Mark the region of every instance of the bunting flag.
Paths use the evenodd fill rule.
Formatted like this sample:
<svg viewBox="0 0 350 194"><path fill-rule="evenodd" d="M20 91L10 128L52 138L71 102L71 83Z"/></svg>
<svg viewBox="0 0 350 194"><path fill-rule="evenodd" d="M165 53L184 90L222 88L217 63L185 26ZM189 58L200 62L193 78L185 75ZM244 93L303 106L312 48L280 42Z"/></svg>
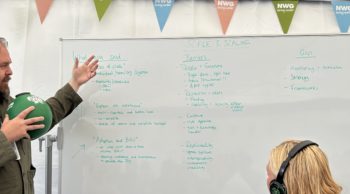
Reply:
<svg viewBox="0 0 350 194"><path fill-rule="evenodd" d="M233 15L236 7L238 3L238 0L214 0L217 10L221 25L222 30L225 35L226 33L227 30Z"/></svg>
<svg viewBox="0 0 350 194"><path fill-rule="evenodd" d="M298 2L298 0L273 0L273 2L277 16L278 16L279 20L280 23L284 34L288 33L289 28L295 12Z"/></svg>
<svg viewBox="0 0 350 194"><path fill-rule="evenodd" d="M337 21L341 32L345 34L348 30L350 23L350 1L340 1L332 0L333 9L336 16Z"/></svg>
<svg viewBox="0 0 350 194"><path fill-rule="evenodd" d="M162 31L165 25L171 10L175 0L153 0L153 3L157 17L159 26L161 31Z"/></svg>
<svg viewBox="0 0 350 194"><path fill-rule="evenodd" d="M40 19L41 23L43 23L49 10L52 3L52 0L36 0L36 4Z"/></svg>
<svg viewBox="0 0 350 194"><path fill-rule="evenodd" d="M99 20L100 22L101 20L109 6L112 0L94 0L95 6Z"/></svg>

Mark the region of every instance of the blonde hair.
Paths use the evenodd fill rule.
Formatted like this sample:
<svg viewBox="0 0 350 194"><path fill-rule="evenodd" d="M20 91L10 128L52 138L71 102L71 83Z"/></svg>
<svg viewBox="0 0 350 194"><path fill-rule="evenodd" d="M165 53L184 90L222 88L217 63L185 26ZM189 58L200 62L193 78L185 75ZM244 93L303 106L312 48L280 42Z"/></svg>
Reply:
<svg viewBox="0 0 350 194"><path fill-rule="evenodd" d="M343 188L337 184L332 177L329 166L328 160L324 152L316 145L312 145L305 148L301 151L289 162L289 166L286 170L283 180L289 194L340 194ZM290 150L297 144L301 142L296 140L289 140L282 143L276 147L271 151L268 166L269 169L276 177L282 163L287 157Z"/></svg>

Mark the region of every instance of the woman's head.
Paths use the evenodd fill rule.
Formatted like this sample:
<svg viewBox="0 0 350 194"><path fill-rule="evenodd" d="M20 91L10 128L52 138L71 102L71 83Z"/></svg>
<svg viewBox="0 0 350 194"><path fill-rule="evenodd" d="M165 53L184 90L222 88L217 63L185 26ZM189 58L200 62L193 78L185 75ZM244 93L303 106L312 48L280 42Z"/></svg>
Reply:
<svg viewBox="0 0 350 194"><path fill-rule="evenodd" d="M323 151L316 145L309 145L300 151L294 158L289 161L289 165L284 174L283 181L286 187L289 194L339 194L342 190L340 186L336 184L331 175L327 158ZM287 157L291 149L301 141L291 140L282 143L276 147L271 151L269 161L267 167L268 178L267 180L269 185L272 179L275 179L278 173L283 162Z"/></svg>

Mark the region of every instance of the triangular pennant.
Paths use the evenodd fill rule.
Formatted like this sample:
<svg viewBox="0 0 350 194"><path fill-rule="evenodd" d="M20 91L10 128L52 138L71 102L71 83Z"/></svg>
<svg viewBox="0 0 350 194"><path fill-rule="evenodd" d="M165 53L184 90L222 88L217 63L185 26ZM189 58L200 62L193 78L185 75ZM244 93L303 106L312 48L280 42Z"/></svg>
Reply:
<svg viewBox="0 0 350 194"><path fill-rule="evenodd" d="M161 31L162 31L165 25L171 10L175 0L153 0L153 3L157 17L158 23Z"/></svg>
<svg viewBox="0 0 350 194"><path fill-rule="evenodd" d="M346 33L348 30L350 23L350 1L337 1L333 0L332 2L334 13L335 13L338 24L339 27L342 33Z"/></svg>
<svg viewBox="0 0 350 194"><path fill-rule="evenodd" d="M229 25L233 15L236 7L238 3L238 0L214 0L218 13L223 33L226 34L227 29Z"/></svg>
<svg viewBox="0 0 350 194"><path fill-rule="evenodd" d="M101 20L109 6L112 0L94 0L95 6L99 20L101 21Z"/></svg>
<svg viewBox="0 0 350 194"><path fill-rule="evenodd" d="M295 12L298 2L298 0L273 0L274 7L280 22L282 29L285 35L288 31Z"/></svg>
<svg viewBox="0 0 350 194"><path fill-rule="evenodd" d="M49 10L52 3L52 0L36 0L36 4L37 8L41 23L43 23Z"/></svg>

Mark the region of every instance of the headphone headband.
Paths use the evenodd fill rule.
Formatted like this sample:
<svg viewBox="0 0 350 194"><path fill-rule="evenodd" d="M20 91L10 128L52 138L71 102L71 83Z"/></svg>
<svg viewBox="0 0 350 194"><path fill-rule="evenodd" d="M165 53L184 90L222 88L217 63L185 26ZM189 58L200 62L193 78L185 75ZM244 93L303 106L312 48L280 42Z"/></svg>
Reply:
<svg viewBox="0 0 350 194"><path fill-rule="evenodd" d="M277 175L276 181L282 184L283 184L283 179L285 172L289 165L290 160L295 157L298 153L304 149L309 146L314 145L318 146L318 144L309 140L305 140L295 145L289 152L287 157L283 162L281 165L280 169Z"/></svg>

